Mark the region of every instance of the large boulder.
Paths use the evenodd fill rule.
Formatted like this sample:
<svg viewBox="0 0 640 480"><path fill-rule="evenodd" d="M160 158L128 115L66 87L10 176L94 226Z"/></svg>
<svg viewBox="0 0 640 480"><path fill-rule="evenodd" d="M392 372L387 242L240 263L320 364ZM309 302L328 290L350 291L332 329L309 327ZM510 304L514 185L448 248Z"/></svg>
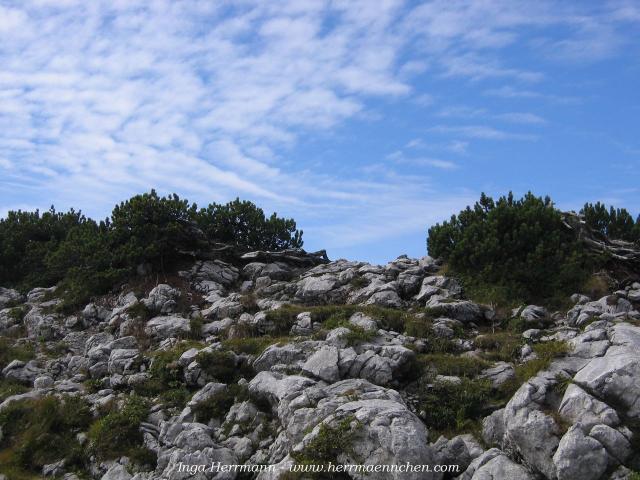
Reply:
<svg viewBox="0 0 640 480"><path fill-rule="evenodd" d="M600 442L593 438L585 435L580 424L576 424L570 428L568 432L563 436L553 457L553 462L556 468L558 480L571 480L575 479L588 480L599 480L607 469L608 461L608 457L605 449Z"/></svg>
<svg viewBox="0 0 640 480"><path fill-rule="evenodd" d="M34 359L25 363L25 362L18 360L12 360L2 371L2 376L6 379L15 381L27 385L31 386L36 378L42 375L44 371Z"/></svg>
<svg viewBox="0 0 640 480"><path fill-rule="evenodd" d="M331 383L339 380L340 376L338 364L339 358L339 353L338 348L331 346L324 346L318 350L306 361L302 367L303 372Z"/></svg>
<svg viewBox="0 0 640 480"><path fill-rule="evenodd" d="M320 304L330 302L335 295L332 295L332 291L341 285L335 275L331 274L324 274L320 276L311 276L301 279L297 284L298 287L295 296L301 301L308 304Z"/></svg>
<svg viewBox="0 0 640 480"><path fill-rule="evenodd" d="M519 317L529 324L541 324L549 320L550 315L546 308L541 306L533 305L528 305L523 308L519 310Z"/></svg>
<svg viewBox="0 0 640 480"><path fill-rule="evenodd" d="M212 302L209 307L202 311L203 318L214 320L218 320L230 317L235 317L241 314L245 310L241 302L242 299L240 294L233 293L226 297L220 297L216 295L212 297L208 297L207 300Z"/></svg>
<svg viewBox="0 0 640 480"><path fill-rule="evenodd" d="M151 312L165 314L175 312L177 307L177 299L182 295L180 291L166 284L159 284L151 290L148 297L142 300L142 302Z"/></svg>
<svg viewBox="0 0 640 480"><path fill-rule="evenodd" d="M15 290L0 287L0 310L6 308L11 307L23 302L24 298L22 294Z"/></svg>
<svg viewBox="0 0 640 480"><path fill-rule="evenodd" d="M292 461L288 454L292 451L303 452L322 431L321 424L330 430L345 421L352 423L354 432L349 450L338 455L337 461L341 463L361 463L365 465L394 464L432 464L437 462L435 451L428 445L428 431L424 425L406 406L396 391L374 385L364 380L344 380L328 385L311 381L302 377L286 376L261 371L249 384L249 390L255 395L269 401L274 409L283 428L270 450L269 464ZM423 473L379 472L369 474L366 478L380 479L385 478L402 479L440 479L441 473ZM262 474L257 478L272 478Z"/></svg>
<svg viewBox="0 0 640 480"><path fill-rule="evenodd" d="M496 448L492 448L473 460L466 470L459 478L459 480L505 480L509 479L518 480L536 480L535 476L522 466L514 462L503 452Z"/></svg>
<svg viewBox="0 0 640 480"><path fill-rule="evenodd" d="M141 356L139 351L135 349L116 348L116 349L111 350L108 362L108 372L111 374L130 375L136 373L139 369L141 362Z"/></svg>
<svg viewBox="0 0 640 480"><path fill-rule="evenodd" d="M439 315L458 320L464 323L475 322L480 322L484 320L485 316L482 308L477 304L467 300L450 300L446 297L438 294L431 296L426 303L426 307Z"/></svg>
<svg viewBox="0 0 640 480"><path fill-rule="evenodd" d="M462 287L455 279L440 275L434 275L423 278L420 290L414 298L417 302L427 302L433 295L438 295L442 298L449 298L454 297L462 293Z"/></svg>
<svg viewBox="0 0 640 480"><path fill-rule="evenodd" d="M145 333L150 336L158 340L163 340L170 337L174 337L187 334L190 330L190 323L188 319L176 316L159 316L148 321L145 327Z"/></svg>
<svg viewBox="0 0 640 480"><path fill-rule="evenodd" d="M615 405L628 418L635 421L640 421L640 383L638 379L640 375L640 328L627 324L619 324L611 327L610 336L612 345L604 356L591 359L587 365L578 372L574 378L576 384L588 392L592 392L609 405Z"/></svg>
<svg viewBox="0 0 640 480"><path fill-rule="evenodd" d="M23 321L27 331L27 335L32 339L45 340L52 340L63 337L65 332L59 319L55 315L47 313L40 308L32 308L25 316Z"/></svg>

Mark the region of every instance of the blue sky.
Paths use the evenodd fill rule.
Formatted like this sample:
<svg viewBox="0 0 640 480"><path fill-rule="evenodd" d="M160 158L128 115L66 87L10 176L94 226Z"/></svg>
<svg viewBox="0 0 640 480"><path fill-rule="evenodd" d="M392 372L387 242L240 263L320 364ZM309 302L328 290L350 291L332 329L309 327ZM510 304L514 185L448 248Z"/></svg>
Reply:
<svg viewBox="0 0 640 480"><path fill-rule="evenodd" d="M174 192L202 204L240 197L297 220L308 250L326 248L332 258L346 257L383 263L402 253L424 255L426 228L474 201L482 190L495 196L508 192L549 194L561 208L577 209L586 201L604 201L639 214L640 184L640 3L636 1L574 1L454 0L418 2L395 0L160 1L0 0L0 216L13 209L78 207L93 217L105 217L116 202L155 187L161 194Z"/></svg>

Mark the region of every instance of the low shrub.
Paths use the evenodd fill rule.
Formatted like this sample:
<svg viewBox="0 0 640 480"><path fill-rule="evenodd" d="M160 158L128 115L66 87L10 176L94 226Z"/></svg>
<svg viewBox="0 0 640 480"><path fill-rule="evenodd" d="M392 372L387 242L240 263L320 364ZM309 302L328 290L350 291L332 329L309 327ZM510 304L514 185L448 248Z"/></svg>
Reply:
<svg viewBox="0 0 640 480"><path fill-rule="evenodd" d="M356 276L350 281L350 285L357 289L360 289L365 287L369 285L370 281L366 278L361 276Z"/></svg>
<svg viewBox="0 0 640 480"><path fill-rule="evenodd" d="M475 346L485 351L481 354L485 359L493 361L499 361L512 362L518 359L519 354L522 343L522 335L511 332L505 331L503 332L488 333L477 337L475 340Z"/></svg>
<svg viewBox="0 0 640 480"><path fill-rule="evenodd" d="M239 302L243 307L246 312L254 314L260 310L257 302L258 300L257 296L253 293L247 293L249 294L244 294L240 296Z"/></svg>
<svg viewBox="0 0 640 480"><path fill-rule="evenodd" d="M196 345L190 342L182 342L170 350L154 352L149 372L151 378L141 384L134 387L135 392L143 397L159 396L167 408L182 408L188 400L191 394L184 381L182 367L178 364L178 360L182 354L190 348Z"/></svg>
<svg viewBox="0 0 640 480"><path fill-rule="evenodd" d="M80 466L86 461L76 438L76 434L86 429L92 420L89 406L80 397L66 396L60 398L48 396L43 398L13 402L0 413L0 426L3 432L3 437L0 448L8 448L0 472L9 467L40 473L43 465L55 462L63 458L67 459L67 467Z"/></svg>
<svg viewBox="0 0 640 480"><path fill-rule="evenodd" d="M202 330L204 322L203 316L199 314L190 318L189 323L189 331L188 338L195 340L202 338Z"/></svg>
<svg viewBox="0 0 640 480"><path fill-rule="evenodd" d="M515 378L507 382L500 386L499 391L504 400L510 398L521 385L541 371L546 370L554 359L566 355L569 351L569 347L566 342L556 341L549 341L551 342L539 343L532 346L534 352L536 353L537 357L524 363L515 366ZM565 388L569 385L564 380L559 383L558 388Z"/></svg>
<svg viewBox="0 0 640 480"><path fill-rule="evenodd" d="M110 412L95 422L89 429L90 451L103 461L129 455L132 450L139 448L142 444L143 437L139 427L141 422L145 420L149 412L148 403L138 395L134 395L127 398L122 408L112 408Z"/></svg>
<svg viewBox="0 0 640 480"><path fill-rule="evenodd" d="M460 383L445 381L434 381L430 384L423 385L418 394L419 398L418 405L426 424L430 427L440 431L447 430L462 430L483 416L491 397L491 383L487 380L473 380L462 377Z"/></svg>
<svg viewBox="0 0 640 480"><path fill-rule="evenodd" d="M427 347L430 353L439 354L452 353L457 352L458 348L450 339L436 335L433 329L433 324L431 319L422 317L413 316L406 324L406 334L414 337L423 339L427 341Z"/></svg>
<svg viewBox="0 0 640 480"><path fill-rule="evenodd" d="M0 379L0 403L10 396L19 394L27 392L29 389L28 387L14 380L8 379Z"/></svg>
<svg viewBox="0 0 640 480"><path fill-rule="evenodd" d="M0 370L4 369L11 361L16 360L27 362L35 357L35 350L32 344L18 343L14 340L3 337L0 337Z"/></svg>
<svg viewBox="0 0 640 480"><path fill-rule="evenodd" d="M193 412L196 416L197 421L203 423L208 423L212 418L222 419L228 412L231 407L234 403L241 402L249 399L248 391L246 387L238 384L229 384L226 388L194 407Z"/></svg>
<svg viewBox="0 0 640 480"><path fill-rule="evenodd" d="M196 359L203 371L208 375L223 383L234 383L241 378L252 378L254 375L253 369L242 360L238 365L236 356L233 352L216 350L214 351L203 351L198 354Z"/></svg>
<svg viewBox="0 0 640 480"><path fill-rule="evenodd" d="M266 348L272 345L280 343L285 343L291 340L291 338L286 336L276 337L267 335L263 336L226 339L222 342L224 350L232 351L238 354L260 355Z"/></svg>
<svg viewBox="0 0 640 480"><path fill-rule="evenodd" d="M22 322L22 321L28 312L28 307L24 306L18 306L11 308L9 312L8 311L8 316L14 320L16 322Z"/></svg>
<svg viewBox="0 0 640 480"><path fill-rule="evenodd" d="M139 319L145 321L151 319L153 316L153 312L142 302L136 302L131 306L127 308L127 312L132 318Z"/></svg>
<svg viewBox="0 0 640 480"><path fill-rule="evenodd" d="M472 378L478 375L483 370L491 366L491 363L483 359L469 357L465 357L448 354L427 354L418 356L418 363L421 368L425 370L432 369L439 375L455 376Z"/></svg>
<svg viewBox="0 0 640 480"><path fill-rule="evenodd" d="M320 425L318 433L301 451L292 453L293 458L299 463L321 465L331 463L337 463L338 455L349 455L353 453L352 443L359 430L362 426L359 421L352 416L347 416L334 426L324 423Z"/></svg>

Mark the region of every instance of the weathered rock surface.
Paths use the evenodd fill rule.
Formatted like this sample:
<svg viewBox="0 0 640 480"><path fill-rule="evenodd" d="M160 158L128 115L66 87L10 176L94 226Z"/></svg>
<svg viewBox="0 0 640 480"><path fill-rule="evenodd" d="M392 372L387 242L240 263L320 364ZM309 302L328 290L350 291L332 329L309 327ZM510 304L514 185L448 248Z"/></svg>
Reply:
<svg viewBox="0 0 640 480"><path fill-rule="evenodd" d="M151 408L148 416L139 426L144 446L157 456L157 468L138 472L127 456L101 463L93 457L87 477L106 480L199 479L232 479L240 476L232 472L197 471L193 476L184 466L221 464L276 465L276 472L261 472L259 479L287 479L287 469L316 447L327 432L340 431L349 438L349 445L335 454L334 462L374 466L380 464L443 464L458 467L457 473L390 472L351 475L359 479L424 479L627 480L640 465L637 447L640 419L640 284L621 285L616 291L595 301L576 293L570 311L550 313L544 305L528 305L494 321L496 311L467 299L459 281L437 273L440 264L431 258L413 259L402 256L384 266L344 260L330 262L323 252L309 254L303 251L235 253L223 248L224 258L193 261L172 285L159 284L140 293L126 290L97 299L72 315L57 313L56 288L37 288L25 295L0 287L0 335L10 335L17 354L3 363L2 379L20 392L2 399L0 412L16 402L52 395L80 395L97 416L110 408L119 408L134 391L145 395ZM482 442L470 432L434 438L422 397L444 381L453 387L467 384L466 378L493 390L474 420L482 421ZM522 334L499 331L515 344L511 355L490 346L488 329L514 317L526 328ZM47 475L76 480L63 459L56 459L43 468ZM541 347L548 342L563 342L568 352L546 362ZM524 370L539 365L544 367L518 387ZM163 369L162 391L158 391L158 365ZM498 394L516 391L499 404ZM86 432L76 432L83 443L87 442ZM472 362L483 358L479 368Z"/></svg>

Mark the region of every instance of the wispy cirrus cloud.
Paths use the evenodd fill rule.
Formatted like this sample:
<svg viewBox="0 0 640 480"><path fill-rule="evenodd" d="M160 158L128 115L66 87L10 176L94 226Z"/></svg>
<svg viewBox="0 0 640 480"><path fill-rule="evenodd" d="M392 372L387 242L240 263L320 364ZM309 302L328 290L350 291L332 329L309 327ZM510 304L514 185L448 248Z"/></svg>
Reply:
<svg viewBox="0 0 640 480"><path fill-rule="evenodd" d="M404 151L398 150L387 155L387 159L399 164L428 167L444 170L454 170L460 167L453 161L436 158L418 156L407 156Z"/></svg>
<svg viewBox="0 0 640 480"><path fill-rule="evenodd" d="M515 140L532 141L538 138L535 134L516 133L507 131L484 125L463 125L459 126L443 125L436 125L428 130L436 133L449 133L464 137L473 139L494 140L500 141L505 140Z"/></svg>

